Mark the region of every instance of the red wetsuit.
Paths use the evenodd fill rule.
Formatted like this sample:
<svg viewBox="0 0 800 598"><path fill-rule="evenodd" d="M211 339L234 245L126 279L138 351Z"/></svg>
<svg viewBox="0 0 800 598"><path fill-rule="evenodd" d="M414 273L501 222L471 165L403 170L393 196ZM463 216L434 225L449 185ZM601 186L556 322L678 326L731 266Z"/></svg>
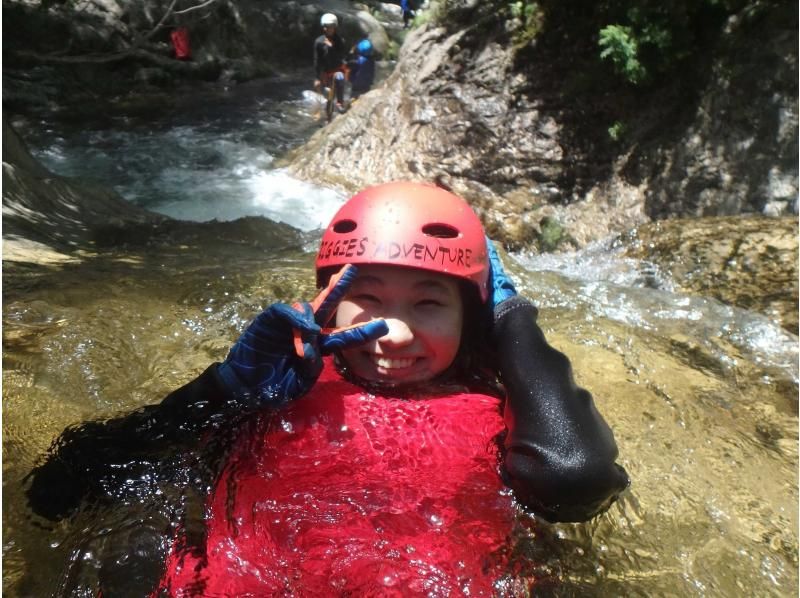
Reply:
<svg viewBox="0 0 800 598"><path fill-rule="evenodd" d="M498 474L498 449L493 438L504 428L497 398L480 394L460 393L409 399L378 397L343 379L328 361L324 372L310 393L282 411L266 413L245 425L207 503L206 547L186 546L172 550L158 595L219 597L258 596L492 596L492 583L504 574L505 548L515 515L511 497Z"/></svg>

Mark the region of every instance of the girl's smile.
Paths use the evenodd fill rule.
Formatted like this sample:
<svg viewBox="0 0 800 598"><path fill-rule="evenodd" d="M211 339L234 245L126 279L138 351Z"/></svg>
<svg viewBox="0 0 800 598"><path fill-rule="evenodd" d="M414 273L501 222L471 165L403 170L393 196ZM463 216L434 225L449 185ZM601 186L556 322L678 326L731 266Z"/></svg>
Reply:
<svg viewBox="0 0 800 598"><path fill-rule="evenodd" d="M386 335L365 345L342 351L343 358L356 376L371 381L397 383L421 382L431 379L448 368L453 361L460 346L463 317L463 306L458 283L454 278L438 273L405 267L378 265L364 265L359 267L359 275L339 307L336 316L336 327L366 322L374 318L384 318L389 329Z"/></svg>

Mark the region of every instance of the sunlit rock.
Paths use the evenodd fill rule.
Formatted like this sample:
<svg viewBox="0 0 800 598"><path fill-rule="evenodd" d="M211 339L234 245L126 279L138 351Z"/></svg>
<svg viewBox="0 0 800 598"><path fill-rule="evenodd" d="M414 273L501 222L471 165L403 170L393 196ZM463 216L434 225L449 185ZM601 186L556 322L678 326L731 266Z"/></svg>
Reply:
<svg viewBox="0 0 800 598"><path fill-rule="evenodd" d="M627 255L648 260L670 273L678 291L713 297L725 303L765 314L791 332L798 333L798 223L794 216L780 218L750 217L727 217L667 220L639 227L626 238L629 242Z"/></svg>

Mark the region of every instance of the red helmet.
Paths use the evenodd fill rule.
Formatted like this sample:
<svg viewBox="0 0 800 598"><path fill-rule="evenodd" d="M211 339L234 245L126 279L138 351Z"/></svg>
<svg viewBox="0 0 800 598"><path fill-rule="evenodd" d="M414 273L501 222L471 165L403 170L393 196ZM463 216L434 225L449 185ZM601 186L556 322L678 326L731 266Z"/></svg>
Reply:
<svg viewBox="0 0 800 598"><path fill-rule="evenodd" d="M352 197L340 208L324 232L315 264L319 283L322 270L347 264L380 264L413 267L451 275L471 281L477 286L482 302L488 298L487 284L489 273L485 235L480 220L464 200L446 190L424 183L394 182L366 188Z"/></svg>

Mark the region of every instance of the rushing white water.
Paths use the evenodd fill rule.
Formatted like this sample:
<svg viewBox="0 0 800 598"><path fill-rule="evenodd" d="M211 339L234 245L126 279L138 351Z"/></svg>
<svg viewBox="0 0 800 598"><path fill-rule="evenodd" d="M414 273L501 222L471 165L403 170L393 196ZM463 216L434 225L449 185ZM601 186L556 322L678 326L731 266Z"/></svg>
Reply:
<svg viewBox="0 0 800 598"><path fill-rule="evenodd" d="M195 221L227 221L246 216L262 216L307 231L323 227L346 198L342 193L293 178L286 171L275 166L275 158L317 127L318 94L301 88L307 81L270 82L246 84L232 93L214 88L206 91L204 104L181 104L166 117L158 114L145 118L119 117L94 129L90 127L49 126L43 130L32 129L25 134L36 157L57 174L95 180L114 189L127 200L172 218Z"/></svg>
<svg viewBox="0 0 800 598"><path fill-rule="evenodd" d="M632 327L641 328L665 337L679 333L691 336L722 364L730 364L732 359L727 350L721 349L720 342L736 348L741 356L767 368L776 368L798 382L798 339L764 315L724 304L712 298L677 294L672 280L654 265L645 261L622 257L620 248L609 240L596 243L580 251L567 253L538 255L520 254L514 256L517 263L529 274L540 274L526 277L520 288L544 307L565 307L586 312L584 317L604 317ZM561 279L557 285L553 284L553 278Z"/></svg>
<svg viewBox="0 0 800 598"><path fill-rule="evenodd" d="M32 129L26 138L33 141L34 152L51 170L62 175L96 179L113 187L129 201L174 218L195 221L232 220L245 216L264 216L308 232L324 227L346 198L341 192L295 179L274 164L278 156L321 126L316 116L320 96L306 89L308 80L257 81L229 90L211 87L174 102L168 114L151 114L145 118L117 117L94 128L46 127L42 132ZM742 356L768 368L777 368L798 381L798 339L759 314L721 304L713 299L674 294L674 283L652 263L623 257L620 248L610 239L569 254L514 255L519 266L528 273L548 273L548 277L526 276L526 281L543 281L539 288L523 288L543 306L580 308L587 317L604 317L669 336L677 330L688 332L723 362L732 359L719 350L720 340L736 348ZM552 284L552 277L560 278L559 285Z"/></svg>

